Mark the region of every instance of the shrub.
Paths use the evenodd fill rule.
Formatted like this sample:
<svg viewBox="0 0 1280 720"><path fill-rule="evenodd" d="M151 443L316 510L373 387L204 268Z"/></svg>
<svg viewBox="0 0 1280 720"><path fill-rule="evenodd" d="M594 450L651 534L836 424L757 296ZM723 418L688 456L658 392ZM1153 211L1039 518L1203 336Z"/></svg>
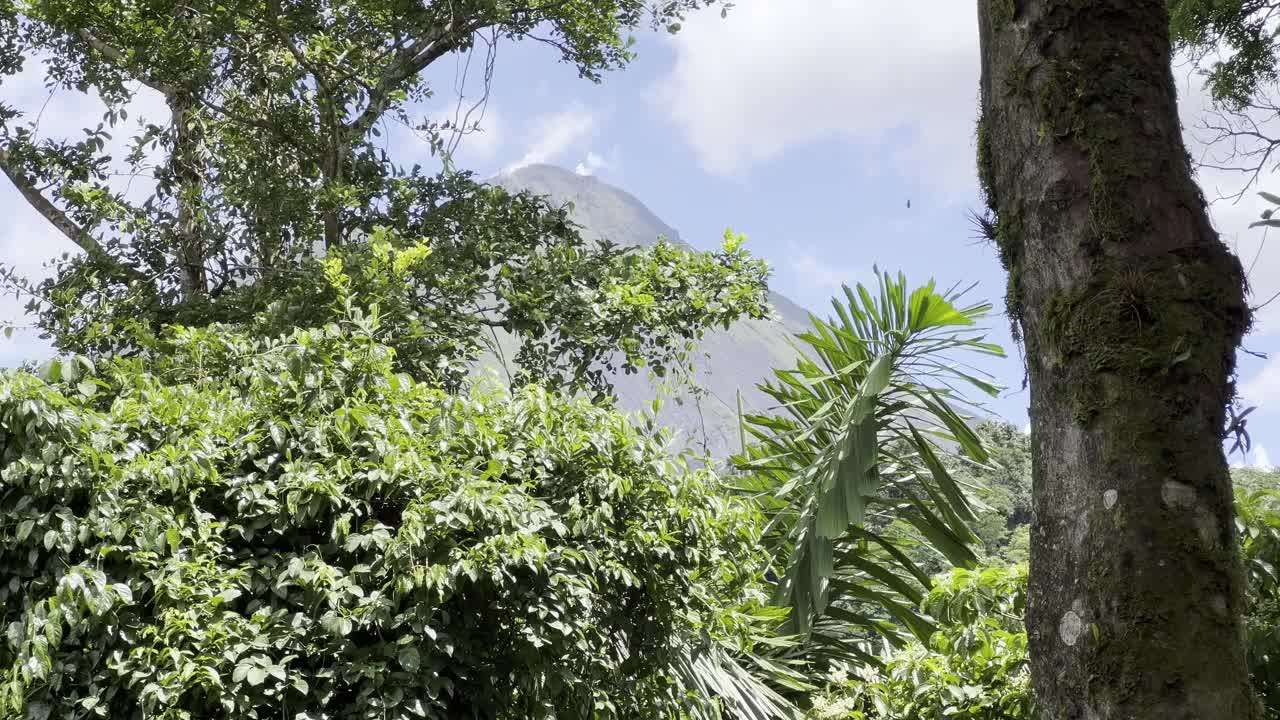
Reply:
<svg viewBox="0 0 1280 720"><path fill-rule="evenodd" d="M1236 498L1237 524L1241 542L1241 553L1248 577L1245 625L1251 674L1254 686L1269 718L1280 716L1280 573L1276 570L1280 565L1280 475L1239 471L1234 473L1237 483Z"/></svg>
<svg viewBox="0 0 1280 720"><path fill-rule="evenodd" d="M937 720L959 718L990 720L1020 720L1033 717L1026 637L1022 627L1026 580L1026 568L993 566L975 570L957 569L938 577L933 588L920 607L936 620L938 629L925 644L915 639L885 653L882 667L861 666L849 676L840 677L817 699L811 717L822 720L875 718L879 720Z"/></svg>
<svg viewBox="0 0 1280 720"><path fill-rule="evenodd" d="M749 624L728 608L759 601L758 523L752 511L722 492L714 475L675 464L656 438L640 434L619 413L529 387L513 396L451 396L394 372L394 353L371 338L370 321L356 316L347 323L262 341L221 327L177 331L136 357L99 364L80 359L52 363L40 374L10 371L0 376L0 624L0 718L143 718L675 718L711 712L680 673L706 647L746 636Z"/></svg>

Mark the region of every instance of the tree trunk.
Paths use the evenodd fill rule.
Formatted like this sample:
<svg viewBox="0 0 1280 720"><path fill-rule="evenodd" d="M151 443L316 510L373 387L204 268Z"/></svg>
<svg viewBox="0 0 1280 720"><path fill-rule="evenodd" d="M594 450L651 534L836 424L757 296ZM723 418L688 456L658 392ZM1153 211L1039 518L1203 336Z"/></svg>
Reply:
<svg viewBox="0 0 1280 720"><path fill-rule="evenodd" d="M205 294L208 289L205 264L207 259L200 219L202 190L200 172L199 145L201 138L194 125L192 101L170 95L169 104L174 135L174 142L170 163L175 187L174 191L177 204L176 235L176 249L181 272L182 299L189 302Z"/></svg>
<svg viewBox="0 0 1280 720"><path fill-rule="evenodd" d="M343 168L352 145L339 118L338 102L329 91L320 90L320 113L321 135L326 143L320 158L320 170L324 191L321 210L323 220L324 246L326 251L332 250L341 245L343 237L338 192L343 182ZM317 78L317 82L323 89L324 83Z"/></svg>
<svg viewBox="0 0 1280 720"><path fill-rule="evenodd" d="M1240 263L1217 238L1192 175L1177 114L1165 0L979 0L982 53L982 115L978 129L979 172L995 222L995 240L1008 275L1008 310L1023 341L1031 390L1034 512L1028 618L1035 692L1046 720L1244 719L1256 716L1245 658L1241 619L1243 577L1236 548L1231 483L1222 447L1225 409L1233 396L1234 353L1249 322Z"/></svg>

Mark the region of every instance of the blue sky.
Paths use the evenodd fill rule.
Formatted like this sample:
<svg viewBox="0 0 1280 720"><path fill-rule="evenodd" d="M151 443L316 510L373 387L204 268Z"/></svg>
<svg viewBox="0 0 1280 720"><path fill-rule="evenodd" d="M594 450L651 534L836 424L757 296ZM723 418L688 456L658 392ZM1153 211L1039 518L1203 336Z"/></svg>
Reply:
<svg viewBox="0 0 1280 720"><path fill-rule="evenodd" d="M501 44L480 131L461 138L456 164L488 176L529 162L548 162L592 174L632 192L694 245L711 247L727 226L749 235L749 247L774 265L774 288L820 313L841 284L869 280L872 266L905 271L911 279L980 283L973 296L991 299L1002 310L1004 278L991 248L974 244L966 213L979 205L973 162L978 70L976 19L972 2L925 0L909 4L844 0L739 0L726 20L714 11L691 17L678 36L640 32L637 62L598 85L580 79L550 48L535 43ZM1269 465L1266 448L1280 449L1280 302L1264 310L1245 347L1274 359L1241 356L1241 388L1247 402L1259 406L1250 423L1256 452L1232 461ZM32 270L67 246L26 207L11 186L0 181L0 259ZM1265 236L1247 227L1263 207L1251 194L1239 203L1217 202L1212 209L1219 230L1250 264ZM1002 314L991 318L992 338L1010 348L1011 359L988 366L1010 390L991 409L1024 424L1027 393L1019 391L1022 372ZM1207 150L1195 130L1206 104L1195 73L1181 67L1182 103L1190 150L1199 157ZM1250 278L1260 300L1280 289L1280 246L1263 247ZM440 116L453 110L458 66L450 60L432 70L439 94L422 111ZM0 343L0 363L9 364L49 352L29 331ZM390 132L387 140L398 159L433 164L424 146L406 132ZM55 102L48 132L82 127L83 100L70 99L60 111ZM1211 170L1200 177L1210 197L1239 188L1239 176ZM0 98L44 102L38 82L33 79L0 90ZM462 93L473 100L483 86L476 61ZM15 302L0 302L0 319L20 319ZM137 114L158 109L144 98Z"/></svg>

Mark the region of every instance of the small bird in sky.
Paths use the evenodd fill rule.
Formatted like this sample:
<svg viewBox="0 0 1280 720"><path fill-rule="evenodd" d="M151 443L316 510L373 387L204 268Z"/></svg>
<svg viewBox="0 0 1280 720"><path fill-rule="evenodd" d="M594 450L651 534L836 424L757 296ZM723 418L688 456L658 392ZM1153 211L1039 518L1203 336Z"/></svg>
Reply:
<svg viewBox="0 0 1280 720"><path fill-rule="evenodd" d="M906 203L906 206L909 210L911 207L911 202L909 198Z"/></svg>

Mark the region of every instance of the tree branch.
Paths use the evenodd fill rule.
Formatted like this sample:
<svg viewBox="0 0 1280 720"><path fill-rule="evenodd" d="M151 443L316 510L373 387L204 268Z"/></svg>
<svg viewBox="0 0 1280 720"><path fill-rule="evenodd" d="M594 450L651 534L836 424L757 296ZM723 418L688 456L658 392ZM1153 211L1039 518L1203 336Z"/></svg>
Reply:
<svg viewBox="0 0 1280 720"><path fill-rule="evenodd" d="M456 44L444 42L440 39L421 41L401 51L387 72L369 92L369 104L359 116L345 126L349 137L360 137L370 129L384 113L389 105L391 93L406 79L415 75L437 59L455 48Z"/></svg>
<svg viewBox="0 0 1280 720"><path fill-rule="evenodd" d="M512 27L511 18L518 17L522 13L529 15L536 13L542 19L550 18L554 12L568 5L569 0L557 0L533 6L530 2L508 10L506 19L480 14L462 27L454 28L456 18L452 18L431 38L421 38L397 52L394 59L369 93L369 104L361 114L345 126L349 137L358 138L368 131L382 116L390 104L390 96L402 82L416 75L441 57L460 48L467 39L487 27Z"/></svg>
<svg viewBox="0 0 1280 720"><path fill-rule="evenodd" d="M390 96L402 82L416 75L441 57L461 47L465 40L488 25L496 24L486 18L480 18L460 29L454 30L452 24L446 25L442 32L435 37L420 39L397 53L394 60L369 92L369 104L359 116L345 125L348 137L355 138L360 137L370 129L386 111L390 103Z"/></svg>
<svg viewBox="0 0 1280 720"><path fill-rule="evenodd" d="M100 40L85 28L78 31L77 36L107 60L123 69L129 67L128 59L122 51ZM135 78L143 84L159 92L166 97L173 97L177 92L175 88L159 80L139 74Z"/></svg>
<svg viewBox="0 0 1280 720"><path fill-rule="evenodd" d="M68 239L87 253L91 258L112 265L131 279L143 279L142 274L112 257L98 242L93 236L68 217L66 213L45 197L28 177L18 168L5 148L0 145L0 168L27 202Z"/></svg>

